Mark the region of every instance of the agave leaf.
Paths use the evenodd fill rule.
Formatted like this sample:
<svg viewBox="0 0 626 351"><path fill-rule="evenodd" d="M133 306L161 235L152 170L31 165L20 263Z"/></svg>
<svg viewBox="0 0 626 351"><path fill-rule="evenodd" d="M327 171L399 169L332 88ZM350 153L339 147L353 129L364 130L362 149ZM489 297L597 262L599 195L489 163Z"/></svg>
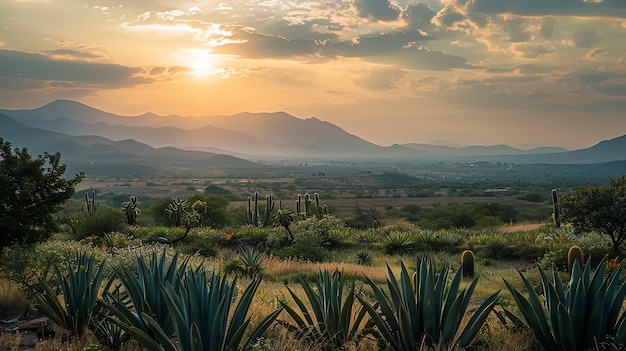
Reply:
<svg viewBox="0 0 626 351"><path fill-rule="evenodd" d="M533 304L528 300L516 289L508 281L504 280L505 284L511 293L528 325L533 332L538 341L543 348L547 350L556 350L556 344L553 338L542 308L540 305L538 310L535 309ZM536 296L536 294L532 288L529 292L529 296ZM522 276L523 280L526 279Z"/></svg>
<svg viewBox="0 0 626 351"><path fill-rule="evenodd" d="M603 312L604 312L603 301L607 300L604 289L601 290L594 298L589 307L591 311L588 314L586 324L581 324L587 328L579 328L578 332L580 336L577 335L577 345L585 345L586 348L593 348L596 342L605 338L606 326L606 317Z"/></svg>
<svg viewBox="0 0 626 351"><path fill-rule="evenodd" d="M248 339L245 344L240 347L245 350L250 344L262 336L277 318L280 314L284 308L281 307L273 312L265 318L251 331ZM235 339L233 336L233 340Z"/></svg>
<svg viewBox="0 0 626 351"><path fill-rule="evenodd" d="M452 302L450 306L446 306L447 308L442 317L441 344L446 345L452 342L459 328L459 325L461 321L462 311L461 313L465 293L464 291L458 295L456 299Z"/></svg>
<svg viewBox="0 0 626 351"><path fill-rule="evenodd" d="M408 273L408 271L404 265L402 265L401 270L400 282L400 286L402 290L402 300L404 301L404 305L407 310L407 318L409 318L408 325L411 329L413 334L418 335L422 332L420 327L420 323L417 303L418 295L413 289L412 279Z"/></svg>
<svg viewBox="0 0 626 351"><path fill-rule="evenodd" d="M301 326L302 325L311 325L315 324L308 309L302 300L289 288L287 288L288 291L292 297L294 301L302 313L306 321L306 323L302 322ZM298 314L290 308L286 311L292 310L294 315ZM293 316L292 313L288 313Z"/></svg>
<svg viewBox="0 0 626 351"><path fill-rule="evenodd" d="M557 308L558 308L558 313L559 323L557 324L558 328L555 332L557 333L560 341L557 345L559 350L566 351L573 350L577 350L576 336L574 330L570 316L569 312L567 311L567 307L563 304L559 304Z"/></svg>
<svg viewBox="0 0 626 351"><path fill-rule="evenodd" d="M410 317L406 310L405 306L399 306L398 313L398 318L400 329L398 332L400 341L402 344L402 350L411 350L416 349L416 345L419 343L419 339L415 339L421 337L421 334L417 334L412 330Z"/></svg>
<svg viewBox="0 0 626 351"><path fill-rule="evenodd" d="M382 291L378 285L366 277L366 278L374 293L375 299L382 312L379 313L377 308L373 307L377 305L371 305L360 296L357 297L363 307L368 313L374 324L378 329L381 334L394 350L398 351L402 350L397 334L399 327L398 323L388 303L389 299Z"/></svg>
<svg viewBox="0 0 626 351"><path fill-rule="evenodd" d="M486 320L488 316L495 306L499 298L500 290L492 295L486 300L482 303L475 313L472 316L466 326L463 330L458 340L458 345L463 348L467 347L475 337Z"/></svg>
<svg viewBox="0 0 626 351"><path fill-rule="evenodd" d="M605 315L607 316L607 326L616 326L621 325L621 323L616 323L617 320L622 308L623 302L626 297L626 284L622 284L621 286L615 295L612 292L608 291L609 296L614 296L614 297L607 305L609 304L608 311ZM614 274L612 278L611 287L616 287L619 282L619 278L621 274L622 267L619 267ZM614 327L614 331L618 328ZM622 314L622 318L625 316Z"/></svg>

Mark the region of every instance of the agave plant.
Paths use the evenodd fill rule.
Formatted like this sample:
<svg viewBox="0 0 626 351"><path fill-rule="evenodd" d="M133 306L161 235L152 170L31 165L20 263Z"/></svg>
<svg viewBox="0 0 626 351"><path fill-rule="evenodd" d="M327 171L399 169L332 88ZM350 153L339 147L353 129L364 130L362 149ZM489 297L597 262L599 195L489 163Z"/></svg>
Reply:
<svg viewBox="0 0 626 351"><path fill-rule="evenodd" d="M401 254L410 251L413 247L414 242L412 236L410 232L399 230L393 230L387 234L384 238L385 250L388 254Z"/></svg>
<svg viewBox="0 0 626 351"><path fill-rule="evenodd" d="M590 259L582 270L576 260L568 284L564 287L556 270L553 270L552 279L539 267L546 310L537 293L520 271L520 275L528 294L528 299L505 279L505 284L511 292L521 312L526 325L531 329L541 347L546 350L579 350L596 349L596 345L609 337L616 346L626 342L626 314L621 310L626 296L626 284L620 285L621 266L612 275L606 275L606 266L604 260L598 265L592 276ZM525 325L522 320L509 311L504 311L517 325Z"/></svg>
<svg viewBox="0 0 626 351"><path fill-rule="evenodd" d="M280 323L290 331L299 339L306 340L309 344L324 345L324 350L339 350L347 343L357 339L366 312L363 308L359 309L358 313L354 314L354 307L355 297L354 284L347 286L345 275L337 271L331 275L327 269L315 275L313 288L304 276L299 275L298 280L305 292L308 304L304 303L289 287L287 288L296 305L297 309L286 303L283 304L286 312L290 315L292 322L281 320Z"/></svg>
<svg viewBox="0 0 626 351"><path fill-rule="evenodd" d="M35 294L38 310L56 324L69 331L71 336L80 336L89 327L94 327L92 318L96 310L99 290L102 284L104 264L100 264L96 269L95 256L82 252L77 257L75 268L70 270L65 276L55 263L54 270L59 283L58 288L54 289L43 279L39 280L44 291ZM58 294L63 295L59 298Z"/></svg>
<svg viewBox="0 0 626 351"><path fill-rule="evenodd" d="M149 260L142 256L137 256L137 271L124 267L118 272L117 277L121 283L120 292L112 293L108 291L104 293L102 303L111 315L122 323L147 332L150 328L145 320L141 317L143 313L152 316L168 336L174 334L174 326L169 313L167 302L161 293L160 286L168 284L174 289L178 288L187 268L188 258L179 263L178 251L169 261L164 249L160 257L153 252Z"/></svg>
<svg viewBox="0 0 626 351"><path fill-rule="evenodd" d="M276 310L266 317L253 330L247 333L250 322L248 315L252 299L261 281L261 277L254 278L246 288L232 312L231 309L237 284L237 278L233 279L232 283L228 283L226 276L222 277L215 273L211 273L208 277L203 269L187 272L180 287L175 287L170 281L161 287L160 291L172 320L175 331L174 335L170 335L159 323L154 316L143 311L138 317L150 327L148 331L137 328L130 324L120 323L120 326L126 330L147 350L162 351L220 351L245 349L255 340L259 338L275 320L282 310L282 307ZM244 342L244 336L246 332L248 336Z"/></svg>
<svg viewBox="0 0 626 351"><path fill-rule="evenodd" d="M238 255L239 259L244 265L244 271L246 275L251 276L255 276L261 273L263 269L262 266L265 256L264 254L258 247L248 246L242 244L239 249L239 253Z"/></svg>
<svg viewBox="0 0 626 351"><path fill-rule="evenodd" d="M399 281L388 266L387 290L368 278L367 282L372 288L376 303L369 303L365 297L358 297L382 336L389 344L392 349L398 351L414 351L424 345L440 347L448 347L459 346L463 348L469 345L475 337L495 305L499 296L499 291L490 296L478 307L463 327L461 323L467 310L478 279L474 279L467 288L460 290L462 278L461 269L457 270L451 282L448 284L449 269L445 268L436 274L434 264L424 256L419 263L414 285L406 267L402 262Z"/></svg>

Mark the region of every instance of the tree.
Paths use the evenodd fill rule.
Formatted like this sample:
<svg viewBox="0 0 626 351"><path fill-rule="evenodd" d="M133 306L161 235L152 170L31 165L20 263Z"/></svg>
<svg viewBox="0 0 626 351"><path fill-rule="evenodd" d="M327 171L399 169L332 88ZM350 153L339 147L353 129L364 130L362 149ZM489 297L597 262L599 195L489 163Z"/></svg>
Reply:
<svg viewBox="0 0 626 351"><path fill-rule="evenodd" d="M60 163L61 157L60 153L45 153L33 159L26 148L17 148L13 149L11 143L0 137L0 252L6 247L14 243L27 244L38 242L47 239L58 227L53 215L66 200L70 199L75 192L75 187L84 177L83 173L76 174L73 179L66 179L62 177L67 167Z"/></svg>
<svg viewBox="0 0 626 351"><path fill-rule="evenodd" d="M562 221L570 223L581 230L590 231L597 231L611 237L614 252L618 252L622 243L626 238L626 176L623 176L616 180L611 179L610 184L606 185L586 186L581 187L574 192L570 194L563 196L561 200L561 209Z"/></svg>

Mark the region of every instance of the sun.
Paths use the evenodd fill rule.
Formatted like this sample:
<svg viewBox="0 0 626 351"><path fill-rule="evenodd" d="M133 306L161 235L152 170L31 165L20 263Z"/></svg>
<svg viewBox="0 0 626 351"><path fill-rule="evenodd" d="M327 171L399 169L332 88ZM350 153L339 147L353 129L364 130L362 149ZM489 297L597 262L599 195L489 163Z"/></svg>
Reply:
<svg viewBox="0 0 626 351"><path fill-rule="evenodd" d="M214 65L211 59L207 58L198 58L192 62L191 67L192 65L192 74L198 77L205 77L211 75L213 71Z"/></svg>
<svg viewBox="0 0 626 351"><path fill-rule="evenodd" d="M212 75L215 71L216 56L212 54L210 50L199 50L187 50L183 56L187 66L190 68L190 73L196 77L206 77Z"/></svg>

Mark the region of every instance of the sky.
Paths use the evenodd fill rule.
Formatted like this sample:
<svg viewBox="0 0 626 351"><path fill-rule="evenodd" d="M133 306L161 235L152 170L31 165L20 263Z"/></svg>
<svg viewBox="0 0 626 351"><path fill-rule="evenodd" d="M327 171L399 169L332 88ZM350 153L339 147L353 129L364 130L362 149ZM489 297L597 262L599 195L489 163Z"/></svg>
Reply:
<svg viewBox="0 0 626 351"><path fill-rule="evenodd" d="M626 0L360 0L288 1L270 0L168 1L48 0L0 0L0 109L36 108L57 99L72 99L102 110L122 115L137 115L149 112L164 115L202 116L284 111L300 118L316 117L335 124L353 134L383 146L399 143L444 141L464 145L506 144L520 146L553 145L576 149L626 134Z"/></svg>

